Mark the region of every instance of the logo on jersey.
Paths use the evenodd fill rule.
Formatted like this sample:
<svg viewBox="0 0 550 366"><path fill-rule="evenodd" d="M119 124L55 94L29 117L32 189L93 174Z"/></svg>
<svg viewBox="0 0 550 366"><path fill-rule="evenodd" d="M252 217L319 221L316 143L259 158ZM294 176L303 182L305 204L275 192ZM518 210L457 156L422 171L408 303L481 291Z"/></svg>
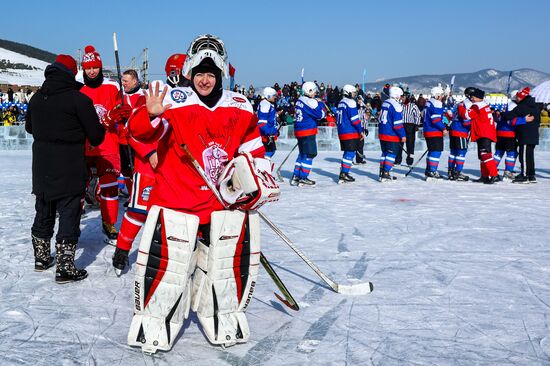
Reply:
<svg viewBox="0 0 550 366"><path fill-rule="evenodd" d="M103 105L99 104L95 104L94 106L96 113L98 116L101 121L106 115L107 113L107 110Z"/></svg>
<svg viewBox="0 0 550 366"><path fill-rule="evenodd" d="M152 188L152 186L148 186L144 188L142 192L141 197L143 201L148 201L149 199Z"/></svg>
<svg viewBox="0 0 550 366"><path fill-rule="evenodd" d="M175 89L171 91L171 99L177 103L183 103L185 102L187 98L187 94L183 91L178 89Z"/></svg>
<svg viewBox="0 0 550 366"><path fill-rule="evenodd" d="M219 145L212 141L207 148L203 151L202 156L204 164L204 169L206 174L209 178L212 183L217 184L218 178L225 166L228 161L228 155Z"/></svg>
<svg viewBox="0 0 550 366"><path fill-rule="evenodd" d="M233 97L232 99L237 102L240 103L245 103L246 101L246 99L239 97Z"/></svg>

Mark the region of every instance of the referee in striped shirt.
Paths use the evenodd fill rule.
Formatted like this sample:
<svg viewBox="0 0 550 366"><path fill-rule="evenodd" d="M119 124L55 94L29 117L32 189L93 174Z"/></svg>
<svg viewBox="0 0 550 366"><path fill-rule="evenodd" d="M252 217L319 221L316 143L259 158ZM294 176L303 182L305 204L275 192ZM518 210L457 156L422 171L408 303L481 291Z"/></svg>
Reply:
<svg viewBox="0 0 550 366"><path fill-rule="evenodd" d="M403 109L403 121L406 134L406 150L407 154L406 163L408 166L412 166L414 159L414 153L416 132L422 124L420 111L414 100L408 92L405 92L402 97ZM402 160L402 148L397 155L395 163L400 164Z"/></svg>

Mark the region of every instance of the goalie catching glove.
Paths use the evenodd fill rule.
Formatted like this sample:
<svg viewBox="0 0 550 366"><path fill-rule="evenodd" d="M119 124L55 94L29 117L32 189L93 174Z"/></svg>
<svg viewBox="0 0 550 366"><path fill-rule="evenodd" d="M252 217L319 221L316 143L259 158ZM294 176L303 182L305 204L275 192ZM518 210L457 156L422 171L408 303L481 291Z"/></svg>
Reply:
<svg viewBox="0 0 550 366"><path fill-rule="evenodd" d="M262 158L254 158L248 153L244 153L231 160L225 167L218 180L219 184L219 192L226 203L232 208L243 210L258 210L264 203L278 201L280 193L279 187L271 173L271 164L269 160Z"/></svg>

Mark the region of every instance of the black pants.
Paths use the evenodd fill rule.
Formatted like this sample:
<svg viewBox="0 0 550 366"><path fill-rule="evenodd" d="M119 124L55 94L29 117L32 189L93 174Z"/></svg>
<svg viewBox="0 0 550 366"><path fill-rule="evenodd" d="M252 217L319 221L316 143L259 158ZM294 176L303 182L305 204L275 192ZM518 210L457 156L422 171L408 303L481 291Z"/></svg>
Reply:
<svg viewBox="0 0 550 366"><path fill-rule="evenodd" d="M412 123L405 123L404 126L406 134L406 148L408 156L413 155L414 155L415 148L416 130L416 125Z"/></svg>
<svg viewBox="0 0 550 366"><path fill-rule="evenodd" d="M359 139L357 144L356 155L355 159L357 163L363 162L365 160L364 157L364 137L363 139Z"/></svg>
<svg viewBox="0 0 550 366"><path fill-rule="evenodd" d="M57 242L64 240L72 242L77 242L79 238L80 234L81 201L82 195L77 195L66 197L50 201L46 201L37 196L35 206L35 219L31 231L34 236L47 240L52 238L54 229L56 212L59 212L59 225L56 237Z"/></svg>
<svg viewBox="0 0 550 366"><path fill-rule="evenodd" d="M528 144L526 145L519 145L519 157L521 170L520 174L528 177L535 176L535 171L534 150L536 145L532 144Z"/></svg>

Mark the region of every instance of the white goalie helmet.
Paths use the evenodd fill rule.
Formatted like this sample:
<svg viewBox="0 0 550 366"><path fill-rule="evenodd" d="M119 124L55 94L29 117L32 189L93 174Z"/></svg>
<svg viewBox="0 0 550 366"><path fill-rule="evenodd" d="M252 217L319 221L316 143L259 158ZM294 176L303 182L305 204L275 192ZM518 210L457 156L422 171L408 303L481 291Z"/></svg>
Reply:
<svg viewBox="0 0 550 366"><path fill-rule="evenodd" d="M318 90L317 85L313 82L307 81L309 82L305 82L302 86L302 89L305 95L313 99L318 92Z"/></svg>
<svg viewBox="0 0 550 366"><path fill-rule="evenodd" d="M403 95L403 91L400 87L396 87L394 86L390 88L389 93L389 97L393 99L397 100Z"/></svg>
<svg viewBox="0 0 550 366"><path fill-rule="evenodd" d="M353 97L357 94L356 89L355 87L349 84L347 84L343 86L343 96L347 98L355 98Z"/></svg>
<svg viewBox="0 0 550 366"><path fill-rule="evenodd" d="M275 89L270 87L267 87L263 89L263 94L262 92L263 97L267 100L269 100L277 95L277 93Z"/></svg>
<svg viewBox="0 0 550 366"><path fill-rule="evenodd" d="M223 41L219 38L209 34L199 36L192 41L187 51L187 57L183 69L183 75L190 75L193 68L198 65L206 58L211 58L217 66L222 72L222 77L227 77L229 73L227 62L227 53Z"/></svg>

